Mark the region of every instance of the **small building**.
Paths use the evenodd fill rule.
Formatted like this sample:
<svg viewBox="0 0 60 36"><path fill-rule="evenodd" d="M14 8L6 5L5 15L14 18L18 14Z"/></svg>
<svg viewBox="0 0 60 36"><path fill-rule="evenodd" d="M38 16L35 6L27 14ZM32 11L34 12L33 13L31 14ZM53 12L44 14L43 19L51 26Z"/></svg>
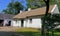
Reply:
<svg viewBox="0 0 60 36"><path fill-rule="evenodd" d="M0 26L11 26L11 20L12 20L14 15L8 14L6 14L0 13Z"/></svg>
<svg viewBox="0 0 60 36"><path fill-rule="evenodd" d="M46 10L46 7L41 7L43 8L38 8L33 10L29 9L29 11L24 12L20 13L12 18L15 20L12 20L12 24L11 22L12 26L18 27L16 26L21 27L26 27L37 28L41 28L42 23L41 22L41 17L45 14ZM54 14L59 14L58 6L56 5L50 5L49 10L49 12L47 13Z"/></svg>

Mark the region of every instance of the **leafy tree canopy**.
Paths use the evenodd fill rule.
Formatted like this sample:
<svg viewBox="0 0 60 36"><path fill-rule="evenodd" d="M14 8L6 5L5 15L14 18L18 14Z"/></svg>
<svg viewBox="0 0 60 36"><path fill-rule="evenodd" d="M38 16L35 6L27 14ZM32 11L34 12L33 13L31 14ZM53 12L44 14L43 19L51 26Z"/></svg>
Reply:
<svg viewBox="0 0 60 36"><path fill-rule="evenodd" d="M20 10L23 10L23 6L20 2L16 1L17 2L10 2L7 7L7 8L3 10L4 13L9 14L16 14L20 13Z"/></svg>

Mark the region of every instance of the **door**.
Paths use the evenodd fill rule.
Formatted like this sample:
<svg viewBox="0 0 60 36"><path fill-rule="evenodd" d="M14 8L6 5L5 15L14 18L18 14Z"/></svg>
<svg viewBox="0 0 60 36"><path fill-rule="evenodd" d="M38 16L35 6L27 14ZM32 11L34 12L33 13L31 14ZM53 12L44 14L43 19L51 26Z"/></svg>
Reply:
<svg viewBox="0 0 60 36"><path fill-rule="evenodd" d="M22 28L24 24L24 20L21 20L21 26Z"/></svg>

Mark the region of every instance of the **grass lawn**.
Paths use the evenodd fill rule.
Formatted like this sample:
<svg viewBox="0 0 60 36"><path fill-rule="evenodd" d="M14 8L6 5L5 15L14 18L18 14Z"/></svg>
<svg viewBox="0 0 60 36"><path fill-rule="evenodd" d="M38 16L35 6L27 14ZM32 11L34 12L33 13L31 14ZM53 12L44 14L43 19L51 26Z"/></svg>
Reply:
<svg viewBox="0 0 60 36"><path fill-rule="evenodd" d="M26 36L40 36L41 35L40 31L41 32L40 30L32 28L21 28L16 30L17 34L18 34ZM56 32L54 33L55 35L53 36L60 36L60 32Z"/></svg>

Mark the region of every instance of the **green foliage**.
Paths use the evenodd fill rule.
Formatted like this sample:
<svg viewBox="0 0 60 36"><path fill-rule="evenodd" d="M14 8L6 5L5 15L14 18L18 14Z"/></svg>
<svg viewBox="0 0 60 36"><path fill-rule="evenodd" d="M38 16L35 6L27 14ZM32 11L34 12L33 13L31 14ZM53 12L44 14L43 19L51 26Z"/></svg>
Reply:
<svg viewBox="0 0 60 36"><path fill-rule="evenodd" d="M30 8L34 9L37 8L44 6L42 4L45 2L40 2L40 0L27 0L27 7Z"/></svg>
<svg viewBox="0 0 60 36"><path fill-rule="evenodd" d="M23 9L23 7L20 2L17 1L16 3L15 1L14 8L16 11L19 11Z"/></svg>
<svg viewBox="0 0 60 36"><path fill-rule="evenodd" d="M43 27L45 31L44 32L46 32L46 28L47 30L52 32L52 35L54 35L54 31L57 27L58 26L60 25L60 19L59 21L60 17L60 14L48 14L47 16L43 16L42 19L42 26L45 26ZM48 33L49 33L49 32L48 31ZM44 33L44 34L45 34L46 33Z"/></svg>
<svg viewBox="0 0 60 36"><path fill-rule="evenodd" d="M27 7L33 9L45 6L45 4L43 0L27 0ZM60 0L50 0L50 4L57 4L59 8L60 11L60 3L59 5L60 1Z"/></svg>
<svg viewBox="0 0 60 36"><path fill-rule="evenodd" d="M20 10L23 10L23 7L21 3L17 1L15 2L11 2L9 3L7 8L3 10L4 13L11 14L16 14L20 13Z"/></svg>

